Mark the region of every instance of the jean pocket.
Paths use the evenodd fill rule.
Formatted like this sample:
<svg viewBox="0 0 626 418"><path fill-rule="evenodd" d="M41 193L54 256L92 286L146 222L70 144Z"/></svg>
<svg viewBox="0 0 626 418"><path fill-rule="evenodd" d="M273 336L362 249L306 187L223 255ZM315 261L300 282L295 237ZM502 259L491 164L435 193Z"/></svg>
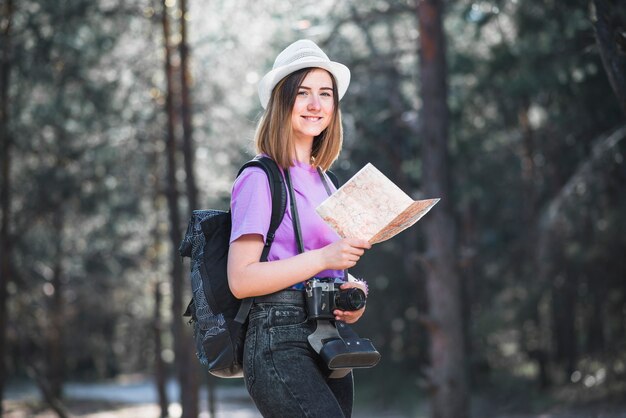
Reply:
<svg viewBox="0 0 626 418"><path fill-rule="evenodd" d="M290 353L307 351L309 346L307 338L309 334L313 331L313 326L308 320L304 307L286 305L273 307L270 313L269 320L270 327L269 331L270 343L270 349L274 362L278 357L286 356L285 360L291 357Z"/></svg>

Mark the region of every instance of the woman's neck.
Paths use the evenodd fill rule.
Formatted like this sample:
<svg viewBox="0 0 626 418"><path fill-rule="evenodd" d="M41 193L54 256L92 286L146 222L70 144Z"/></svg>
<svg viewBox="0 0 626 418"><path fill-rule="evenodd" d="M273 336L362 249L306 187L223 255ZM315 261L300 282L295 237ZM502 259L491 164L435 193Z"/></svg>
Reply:
<svg viewBox="0 0 626 418"><path fill-rule="evenodd" d="M311 157L313 141L313 137L308 138L298 138L294 141L295 155L295 159L300 162L308 164L311 164Z"/></svg>

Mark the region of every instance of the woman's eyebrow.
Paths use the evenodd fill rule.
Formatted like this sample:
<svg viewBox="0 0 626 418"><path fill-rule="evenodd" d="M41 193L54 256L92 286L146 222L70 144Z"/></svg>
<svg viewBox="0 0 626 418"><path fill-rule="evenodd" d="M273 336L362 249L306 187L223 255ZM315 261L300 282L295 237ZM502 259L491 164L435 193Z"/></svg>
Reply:
<svg viewBox="0 0 626 418"><path fill-rule="evenodd" d="M312 88L307 86L302 85L298 88L309 90L312 90ZM331 87L327 87L323 86L325 87L320 87L320 90L331 90L332 92L333 88Z"/></svg>

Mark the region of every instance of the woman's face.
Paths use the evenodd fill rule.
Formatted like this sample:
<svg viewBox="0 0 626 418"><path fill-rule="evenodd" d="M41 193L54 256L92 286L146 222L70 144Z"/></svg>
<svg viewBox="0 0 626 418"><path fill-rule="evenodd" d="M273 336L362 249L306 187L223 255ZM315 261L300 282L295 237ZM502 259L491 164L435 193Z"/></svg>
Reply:
<svg viewBox="0 0 626 418"><path fill-rule="evenodd" d="M298 90L291 116L292 128L296 139L304 139L311 140L325 130L330 123L333 116L334 107L333 90L333 83L330 74L325 70L317 68L311 71L307 74Z"/></svg>

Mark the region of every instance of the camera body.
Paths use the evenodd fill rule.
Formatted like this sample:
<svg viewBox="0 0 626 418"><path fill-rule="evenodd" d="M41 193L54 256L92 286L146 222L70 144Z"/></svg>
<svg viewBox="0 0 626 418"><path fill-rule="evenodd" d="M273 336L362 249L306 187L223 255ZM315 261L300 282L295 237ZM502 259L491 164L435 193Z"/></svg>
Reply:
<svg viewBox="0 0 626 418"><path fill-rule="evenodd" d="M358 310L364 307L366 302L366 295L360 288L339 289L344 282L336 279L328 279L312 278L306 282L306 299L308 319L313 320L323 319L330 320L334 319L333 311L337 309L345 311L353 311Z"/></svg>

